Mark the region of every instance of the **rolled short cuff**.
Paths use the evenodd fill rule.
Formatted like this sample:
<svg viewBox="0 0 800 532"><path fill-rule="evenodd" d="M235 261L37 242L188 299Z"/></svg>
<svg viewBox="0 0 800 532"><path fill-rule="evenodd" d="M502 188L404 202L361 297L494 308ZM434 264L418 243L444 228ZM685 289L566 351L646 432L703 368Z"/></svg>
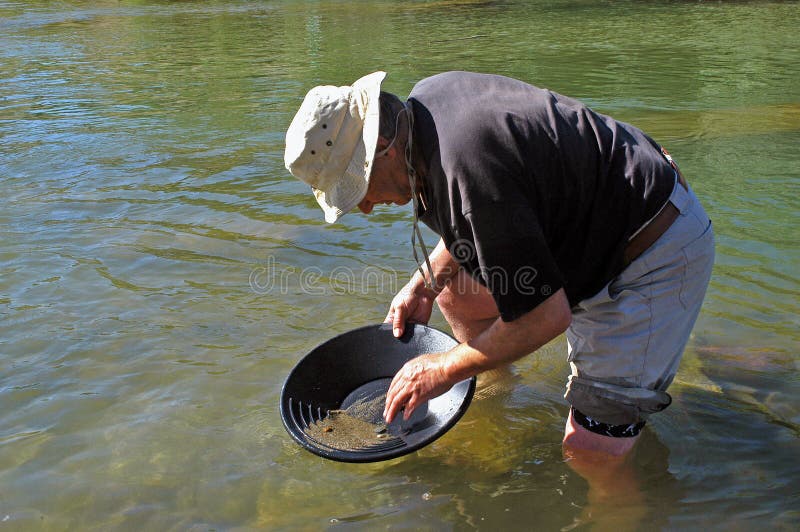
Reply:
<svg viewBox="0 0 800 532"><path fill-rule="evenodd" d="M597 381L584 377L579 377L572 375L569 379L565 396L566 400L575 408L594 419L601 422L612 425L634 424L646 420L650 414L664 410L672 403L671 395L663 391L632 387L626 387Z"/></svg>

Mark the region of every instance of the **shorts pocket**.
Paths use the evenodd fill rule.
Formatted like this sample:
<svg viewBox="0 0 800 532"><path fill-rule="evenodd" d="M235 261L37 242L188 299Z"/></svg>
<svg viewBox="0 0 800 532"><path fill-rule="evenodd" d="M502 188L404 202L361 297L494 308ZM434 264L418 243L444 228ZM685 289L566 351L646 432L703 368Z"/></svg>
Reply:
<svg viewBox="0 0 800 532"><path fill-rule="evenodd" d="M572 327L569 327L565 334L567 339L568 345L568 362L574 362L577 356L580 352L585 342L584 338L575 332Z"/></svg>
<svg viewBox="0 0 800 532"><path fill-rule="evenodd" d="M714 263L714 234L711 222L710 221L702 235L681 249L684 267L679 295L679 299L684 309L688 309L701 305L704 297Z"/></svg>

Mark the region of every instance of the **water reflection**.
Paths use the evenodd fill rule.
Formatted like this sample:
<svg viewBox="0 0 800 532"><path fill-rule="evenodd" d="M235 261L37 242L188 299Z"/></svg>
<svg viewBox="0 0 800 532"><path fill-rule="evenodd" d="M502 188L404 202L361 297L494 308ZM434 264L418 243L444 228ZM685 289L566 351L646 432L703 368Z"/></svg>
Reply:
<svg viewBox="0 0 800 532"><path fill-rule="evenodd" d="M0 521L19 528L88 529L404 527L413 528L515 528L530 522L542 529L641 524L641 528L797 527L798 430L797 323L798 307L797 148L800 144L798 11L792 2L331 2L35 1L0 4L0 184L6 200L0 208L0 474L8 486ZM387 280L336 292L336 268L389 273L400 283L414 268L409 247L409 212L380 208L373 217L347 216L340 225L326 226L309 191L282 168L283 133L305 90L319 83L346 83L380 67L389 71L386 88L402 96L423 76L456 68L508 74L570 95L643 128L671 149L714 219L719 241L714 280L674 388L672 407L650 422L634 455L629 485L640 491L628 501L597 498L563 458L565 347L559 341L515 365L514 376L495 394L476 402L459 424L428 448L393 462L358 466L329 463L298 448L284 432L276 408L283 380L298 357L337 332L381 320L391 296ZM291 274L284 290L254 290L249 280L271 261L276 275ZM312 266L322 272L311 294L297 276Z"/></svg>

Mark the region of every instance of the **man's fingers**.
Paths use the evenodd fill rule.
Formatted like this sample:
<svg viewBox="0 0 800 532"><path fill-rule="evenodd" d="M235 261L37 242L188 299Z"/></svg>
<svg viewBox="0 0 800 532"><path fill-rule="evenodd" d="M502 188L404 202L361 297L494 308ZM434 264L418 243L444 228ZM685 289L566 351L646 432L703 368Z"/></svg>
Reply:
<svg viewBox="0 0 800 532"><path fill-rule="evenodd" d="M392 396L390 403L388 400L386 405L384 415L384 419L387 424L393 421L397 413L401 409L402 403L397 396ZM389 397L387 394L387 400Z"/></svg>
<svg viewBox="0 0 800 532"><path fill-rule="evenodd" d="M405 319L406 317L405 308L403 305L399 305L394 309L393 320L392 319L393 327L393 333L395 337L401 337L404 331Z"/></svg>
<svg viewBox="0 0 800 532"><path fill-rule="evenodd" d="M418 396L415 392L409 400L405 405L404 410L404 420L408 420L411 416L418 405Z"/></svg>
<svg viewBox="0 0 800 532"><path fill-rule="evenodd" d="M384 410L384 418L387 423L391 423L394 418L401 408L402 408L405 401L405 394L403 391L403 387L400 383L402 377L398 374L396 374L392 381L387 392L385 409Z"/></svg>
<svg viewBox="0 0 800 532"><path fill-rule="evenodd" d="M395 306L392 306L386 316L384 323L391 323L393 327L393 334L396 338L402 336L404 327L405 317L405 310L403 304Z"/></svg>
<svg viewBox="0 0 800 532"><path fill-rule="evenodd" d="M403 394L403 398L399 395L392 396L391 403L388 402L384 414L384 419L387 424L392 422L398 413L402 410L403 412L403 419L407 421L417 407L419 402L417 394L412 394L409 400L405 402L405 394Z"/></svg>

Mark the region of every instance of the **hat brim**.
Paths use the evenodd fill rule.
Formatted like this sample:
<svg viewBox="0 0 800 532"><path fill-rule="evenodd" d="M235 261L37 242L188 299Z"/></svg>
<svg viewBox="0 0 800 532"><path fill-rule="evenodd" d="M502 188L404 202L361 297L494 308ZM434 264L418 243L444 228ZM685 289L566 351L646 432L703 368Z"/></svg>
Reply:
<svg viewBox="0 0 800 532"><path fill-rule="evenodd" d="M365 144L360 142L344 175L327 192L314 188L312 190L317 201L323 211L326 223L335 223L342 216L357 206L365 196L368 188L371 167L364 173L367 158ZM374 146L372 152L374 157Z"/></svg>
<svg viewBox="0 0 800 532"><path fill-rule="evenodd" d="M381 85L386 75L384 71L377 71L358 79L353 85L354 102L363 118L362 142L357 144L344 175L327 191L314 190L314 195L323 211L327 223L335 223L342 216L357 206L366 195L372 170L379 132L379 101Z"/></svg>

